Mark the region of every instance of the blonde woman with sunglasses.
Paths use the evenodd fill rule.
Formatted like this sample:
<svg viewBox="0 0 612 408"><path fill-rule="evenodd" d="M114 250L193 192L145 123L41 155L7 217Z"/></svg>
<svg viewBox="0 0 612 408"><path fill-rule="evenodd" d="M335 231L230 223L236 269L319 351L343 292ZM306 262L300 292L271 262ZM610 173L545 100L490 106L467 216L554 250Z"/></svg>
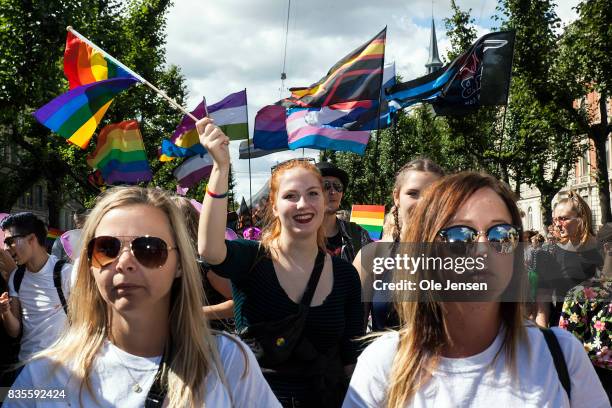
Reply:
<svg viewBox="0 0 612 408"><path fill-rule="evenodd" d="M238 340L212 332L201 314L203 295L199 269L193 244L180 211L169 195L161 190L135 187L110 189L99 198L84 227L82 237L86 245L81 249L76 281L68 307L70 324L56 343L48 349L37 354L24 368L13 386L5 403L7 407L60 406L145 407L248 407L255 399L265 406L278 406L250 351ZM23 399L25 389L52 390L55 398Z"/></svg>
<svg viewBox="0 0 612 408"><path fill-rule="evenodd" d="M494 287L484 298L473 297L461 302L454 298L435 298L430 291L420 290L418 301L399 301L396 305L400 320L400 330L379 336L360 356L343 406L347 408L358 407L383 407L394 408L417 407L609 407L607 399L582 346L571 334L559 329L544 332L525 319L522 303L515 297L525 285L522 250L519 245L521 222L519 211L509 188L488 175L467 172L452 175L438 181L427 190L411 214L411 218L420 222L410 223L401 238L402 242L435 244L449 250L463 244L478 244L475 254L487 260L483 274ZM563 362L567 370L567 379L555 366ZM553 352L548 341L557 343L561 353ZM416 274L417 281L425 275L419 269ZM472 272L466 275L472 280L479 277ZM450 276L461 272L450 269Z"/></svg>

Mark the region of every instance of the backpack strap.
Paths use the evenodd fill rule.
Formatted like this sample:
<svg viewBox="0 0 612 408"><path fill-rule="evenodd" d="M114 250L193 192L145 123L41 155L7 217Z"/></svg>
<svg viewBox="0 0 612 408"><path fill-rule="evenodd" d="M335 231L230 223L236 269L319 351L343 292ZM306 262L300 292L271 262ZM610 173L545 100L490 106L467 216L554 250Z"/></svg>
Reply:
<svg viewBox="0 0 612 408"><path fill-rule="evenodd" d="M171 351L165 350L153 383L147 394L144 407L147 408L162 408L168 392L168 373L170 360L171 354L170 356ZM168 349L172 349L171 344Z"/></svg>
<svg viewBox="0 0 612 408"><path fill-rule="evenodd" d="M20 287L25 274L25 265L19 265L13 277L13 284L15 291L15 292L19 293Z"/></svg>
<svg viewBox="0 0 612 408"><path fill-rule="evenodd" d="M66 314L68 313L67 308L67 303L63 293L62 286L62 269L66 262L65 260L58 260L54 267L53 273L53 277L54 285L56 289L63 308Z"/></svg>
<svg viewBox="0 0 612 408"><path fill-rule="evenodd" d="M568 399L571 399L571 383L564 355L557 338L553 331L547 328L539 328L543 334L548 347L553 359L554 364L560 381L568 396Z"/></svg>
<svg viewBox="0 0 612 408"><path fill-rule="evenodd" d="M319 250L317 256L315 260L314 266L305 291L300 302L299 303L307 308L309 308L311 302L315 291L319 281L325 261L326 252Z"/></svg>

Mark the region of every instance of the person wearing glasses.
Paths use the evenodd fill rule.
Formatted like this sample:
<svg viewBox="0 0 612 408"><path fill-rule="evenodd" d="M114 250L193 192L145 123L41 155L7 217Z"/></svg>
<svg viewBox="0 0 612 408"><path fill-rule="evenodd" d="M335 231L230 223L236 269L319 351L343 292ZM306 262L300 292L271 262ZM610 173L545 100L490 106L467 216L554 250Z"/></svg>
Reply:
<svg viewBox="0 0 612 408"><path fill-rule="evenodd" d="M409 213L419 201L424 190L433 183L444 176L444 170L429 158L418 158L407 163L397 172L392 193L394 204L389 215L392 220L389 224L386 234L380 242L387 242L391 244L373 244L366 246L359 251L353 262L361 277L364 308L364 324L368 324L368 319L371 314L371 327L373 331L380 331L390 328L395 328L399 323L395 309L387 291L377 291L373 289L374 280L380 278L383 282L388 283L392 280L392 271L388 269L381 274L375 274L371 266L375 257L394 257L398 250L401 232L411 221Z"/></svg>
<svg viewBox="0 0 612 408"><path fill-rule="evenodd" d="M549 246L548 251L538 251L535 257L535 268L538 274L538 310L536 321L541 326L554 326L558 325L564 299L567 292L573 287L593 277L603 263L603 259L598 249L597 242L593 234L592 215L588 204L575 191L570 191L567 197L560 200L554 208L553 213L553 222L559 241L554 245Z"/></svg>
<svg viewBox="0 0 612 408"><path fill-rule="evenodd" d="M607 223L598 232L596 237L599 248L603 250L604 262L600 276L592 278L571 289L566 295L559 322L559 327L567 330L576 336L582 343L612 404L612 223Z"/></svg>
<svg viewBox="0 0 612 408"><path fill-rule="evenodd" d="M44 222L32 213L24 212L11 215L0 222L0 228L4 233L4 250L10 257L4 256L1 263L5 273L10 272L8 283L8 292L4 292L0 297L0 309L5 330L13 338L21 335L19 361L26 361L34 354L50 346L59 336L67 320L65 307L70 296L71 265L47 253L46 246L47 229Z"/></svg>
<svg viewBox="0 0 612 408"><path fill-rule="evenodd" d="M439 243L435 247L451 243L457 245L478 243L477 254L486 259L486 274L496 285L487 298L476 298L461 302L448 298L443 292L436 300L429 290L421 290L417 301L398 301L397 307L401 325L399 331L384 333L365 349L359 358L343 407L493 407L608 407L603 390L581 344L570 334L558 328L550 332L562 351L570 382L569 392L565 390L555 368L556 361L541 330L525 318L522 302L508 298L509 293L525 284L524 261L520 245L521 216L510 188L492 177L480 173L465 172L445 177L427 189L411 214L413 220L402 233L401 242L424 243ZM416 281L423 277L424 270L417 270ZM452 276L458 271L450 270Z"/></svg>
<svg viewBox="0 0 612 408"><path fill-rule="evenodd" d="M353 262L354 258L361 248L372 241L367 231L354 222L344 221L337 217L337 212L340 207L344 192L349 183L349 177L347 173L333 164L328 162L319 162L316 166L319 170L323 178L324 190L327 196L327 201L324 220L323 224L325 228L325 235L327 239L327 251L333 256L337 256L341 257L348 262Z"/></svg>
<svg viewBox="0 0 612 408"><path fill-rule="evenodd" d="M49 406L100 407L250 407L255 399L267 408L279 406L264 379L250 350L238 340L228 335L211 331L201 309L204 298L194 244L181 212L168 193L160 189L135 187L114 187L99 197L84 226L82 236L84 243L76 266L77 276L69 307L70 324L56 343L34 356L21 372L11 390L14 397L4 401L7 407L45 407ZM56 400L43 399L31 400L23 399L20 390L55 390L62 393Z"/></svg>
<svg viewBox="0 0 612 408"><path fill-rule="evenodd" d="M245 240L225 241L224 235L230 161L227 136L207 117L196 123L201 142L213 159L213 167L204 199L199 228L198 251L216 274L230 279L234 289L236 329L256 353L266 379L284 407L339 407L345 395L348 379L359 352L359 343L353 340L363 335L360 279L353 266L340 257L332 257L326 251L323 221L326 214L326 201L321 174L312 162L304 160L292 160L279 164L272 171L265 224L260 242Z"/></svg>

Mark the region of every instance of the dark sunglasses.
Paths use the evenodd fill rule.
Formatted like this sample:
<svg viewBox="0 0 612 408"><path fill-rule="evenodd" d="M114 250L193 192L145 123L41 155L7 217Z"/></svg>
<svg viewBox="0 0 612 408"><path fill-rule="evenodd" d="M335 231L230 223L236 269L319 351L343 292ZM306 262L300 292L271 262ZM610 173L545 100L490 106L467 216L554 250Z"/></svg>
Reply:
<svg viewBox="0 0 612 408"><path fill-rule="evenodd" d="M157 237L147 236L136 237L124 236L120 237L106 236L100 236L94 238L89 241L87 249L87 255L91 266L98 268L104 267L114 262L119 256L123 249L125 241L119 238L133 238L129 242L131 252L138 262L143 266L149 268L160 268L166 263L169 251L178 247L169 247L163 239Z"/></svg>
<svg viewBox="0 0 612 408"><path fill-rule="evenodd" d="M514 252L519 242L519 228L508 224L498 224L491 227L486 231L478 231L471 227L463 225L458 225L445 228L440 230L437 235L441 238L442 242L471 244L477 242L479 236L484 234L490 244L497 252L506 254Z"/></svg>
<svg viewBox="0 0 612 408"><path fill-rule="evenodd" d="M341 193L343 192L343 187L342 183L338 182L336 182L324 181L324 189L326 192L331 190L332 186L336 192Z"/></svg>
<svg viewBox="0 0 612 408"><path fill-rule="evenodd" d="M15 242L18 238L22 238L28 236L24 234L21 235L15 235L4 239L4 245L8 247L12 247L17 243Z"/></svg>

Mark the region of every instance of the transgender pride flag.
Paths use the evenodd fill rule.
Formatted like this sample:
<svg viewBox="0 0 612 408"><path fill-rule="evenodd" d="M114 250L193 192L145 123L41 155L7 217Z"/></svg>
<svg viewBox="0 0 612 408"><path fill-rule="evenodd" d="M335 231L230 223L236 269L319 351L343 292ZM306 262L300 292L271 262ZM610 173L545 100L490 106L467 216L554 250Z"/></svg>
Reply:
<svg viewBox="0 0 612 408"><path fill-rule="evenodd" d="M288 144L290 149L309 148L324 150L347 151L363 155L370 136L370 131L349 131L344 129L327 126L313 125L314 121L308 116L312 113L307 109L299 108L293 108L287 110L286 126L288 135Z"/></svg>

